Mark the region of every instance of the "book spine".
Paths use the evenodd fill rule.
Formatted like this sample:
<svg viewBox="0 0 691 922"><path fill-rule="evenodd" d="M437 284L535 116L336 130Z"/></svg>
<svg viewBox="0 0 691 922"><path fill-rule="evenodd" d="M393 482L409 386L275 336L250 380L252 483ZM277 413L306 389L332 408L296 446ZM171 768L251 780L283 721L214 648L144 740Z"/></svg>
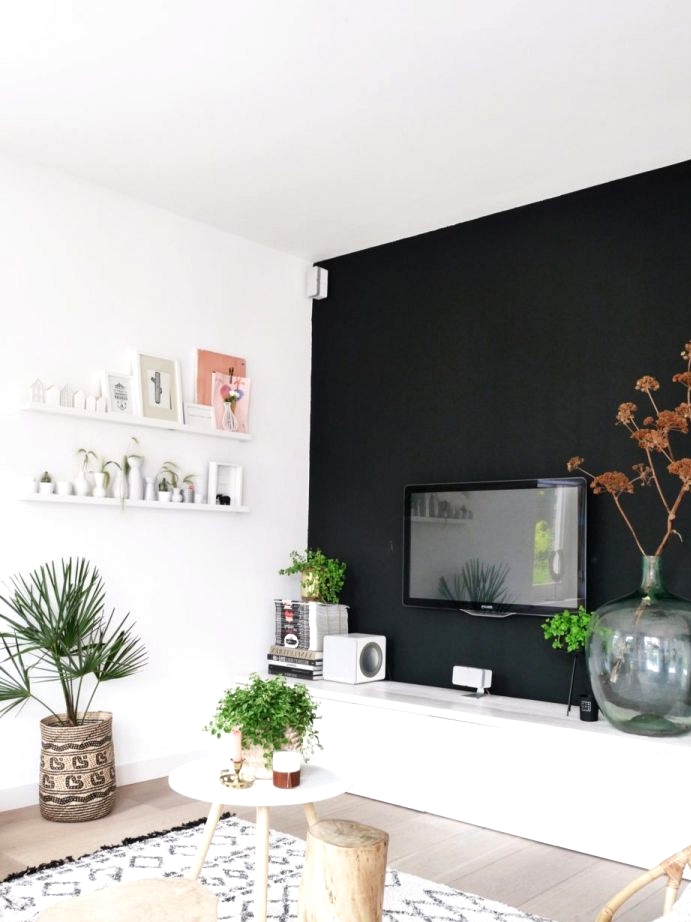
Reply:
<svg viewBox="0 0 691 922"><path fill-rule="evenodd" d="M306 661L319 660L323 660L323 651L313 650L276 645L272 645L269 649L269 655L278 656L285 656Z"/></svg>
<svg viewBox="0 0 691 922"><path fill-rule="evenodd" d="M288 655L268 654L266 658L270 661L292 664L301 668L313 668L317 667L321 668L323 664L323 658L315 659L310 658L310 659L295 657Z"/></svg>
<svg viewBox="0 0 691 922"><path fill-rule="evenodd" d="M278 675L282 675L289 678L294 678L309 681L322 678L322 671L315 672L280 664L269 663L268 670L269 674Z"/></svg>

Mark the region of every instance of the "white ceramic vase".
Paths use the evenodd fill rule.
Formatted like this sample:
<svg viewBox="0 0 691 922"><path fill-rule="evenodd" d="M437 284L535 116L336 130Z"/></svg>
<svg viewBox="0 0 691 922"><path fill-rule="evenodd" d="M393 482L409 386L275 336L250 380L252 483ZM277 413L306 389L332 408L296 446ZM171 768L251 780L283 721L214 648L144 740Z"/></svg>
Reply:
<svg viewBox="0 0 691 922"><path fill-rule="evenodd" d="M106 497L107 493L106 486L106 482L107 476L105 472L95 472L93 475L94 481L94 485L92 493L93 497L98 498Z"/></svg>
<svg viewBox="0 0 691 922"><path fill-rule="evenodd" d="M131 455L128 459L129 468L128 481L128 495L131 500L142 500L144 497L145 481L142 472L142 458Z"/></svg>
<svg viewBox="0 0 691 922"><path fill-rule="evenodd" d="M144 496L145 500L150 501L155 501L157 498L157 492L155 486L155 478L151 476L147 476L145 479L145 489Z"/></svg>
<svg viewBox="0 0 691 922"><path fill-rule="evenodd" d="M91 485L85 471L81 470L76 476L73 483L75 492L77 496L84 497L89 496L91 492Z"/></svg>

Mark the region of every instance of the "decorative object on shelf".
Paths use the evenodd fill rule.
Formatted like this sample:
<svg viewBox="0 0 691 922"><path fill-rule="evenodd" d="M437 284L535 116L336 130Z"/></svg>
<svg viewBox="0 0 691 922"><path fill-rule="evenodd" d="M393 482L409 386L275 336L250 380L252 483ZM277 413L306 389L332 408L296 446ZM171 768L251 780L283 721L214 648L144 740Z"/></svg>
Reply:
<svg viewBox="0 0 691 922"><path fill-rule="evenodd" d="M185 424L192 428L206 430L213 428L213 414L211 405L207 405L188 403L184 403L184 414Z"/></svg>
<svg viewBox="0 0 691 922"><path fill-rule="evenodd" d="M136 353L133 358L133 375L137 405L140 415L150 419L173 421L182 424L183 420L179 363L175 360L140 353Z"/></svg>
<svg viewBox="0 0 691 922"><path fill-rule="evenodd" d="M195 357L196 371L195 378L196 382L195 399L197 404L210 406L212 402L211 398L213 373L225 373L229 368L233 367L239 376L246 376L246 360L243 358L207 350L197 349Z"/></svg>
<svg viewBox="0 0 691 922"><path fill-rule="evenodd" d="M217 500L217 496L228 497L228 505L242 505L243 472L240 466L227 464L220 462L210 462L208 477L208 498L211 503L224 504Z"/></svg>
<svg viewBox="0 0 691 922"><path fill-rule="evenodd" d="M92 487L89 478L91 471L91 461L98 461L98 456L93 450L81 448L77 450L77 454L81 459L80 469L74 480L75 493L79 496L87 496L91 493Z"/></svg>
<svg viewBox="0 0 691 922"><path fill-rule="evenodd" d="M57 482L57 494L63 496L68 495L72 495L73 491L73 485L71 481L64 481L62 480Z"/></svg>
<svg viewBox="0 0 691 922"><path fill-rule="evenodd" d="M31 403L41 404L45 402L45 395L46 385L38 378L30 385L29 392L29 399Z"/></svg>
<svg viewBox="0 0 691 922"><path fill-rule="evenodd" d="M157 492L155 482L155 477L151 476L146 476L145 481L145 486L144 499L148 501L157 501Z"/></svg>
<svg viewBox="0 0 691 922"><path fill-rule="evenodd" d="M52 478L48 471L44 471L39 480L38 488L40 493L45 495L54 493L54 483Z"/></svg>
<svg viewBox="0 0 691 922"><path fill-rule="evenodd" d="M105 471L97 471L92 474L94 481L94 486L92 492L93 498L103 498L107 496L107 487L108 473Z"/></svg>
<svg viewBox="0 0 691 922"><path fill-rule="evenodd" d="M174 503L182 503L183 501L182 489L179 485L172 488L172 494L171 501Z"/></svg>
<svg viewBox="0 0 691 922"><path fill-rule="evenodd" d="M80 389L75 391L73 398L73 406L75 410L84 411L86 407L86 393Z"/></svg>
<svg viewBox="0 0 691 922"><path fill-rule="evenodd" d="M193 481L194 475L189 475L184 479L183 494L184 503L195 503L195 486Z"/></svg>
<svg viewBox="0 0 691 922"><path fill-rule="evenodd" d="M290 552L291 563L288 567L278 570L279 575L301 574L301 592L303 601L317 601L334 604L338 604L341 590L345 580L346 564L335 558L329 558L318 548L316 549L307 549L303 552L294 551Z"/></svg>
<svg viewBox="0 0 691 922"><path fill-rule="evenodd" d="M59 404L63 407L68 408L73 408L74 389L69 384L65 384L60 390Z"/></svg>
<svg viewBox="0 0 691 922"><path fill-rule="evenodd" d="M91 413L97 413L97 397L94 395L87 395L86 400L85 408L86 412Z"/></svg>
<svg viewBox="0 0 691 922"><path fill-rule="evenodd" d="M34 698L51 713L41 721L42 749L39 791L41 815L49 820L72 822L104 816L114 807L115 775L110 714L89 710L101 682L127 677L139 671L146 663L146 650L141 640L135 636L129 614L121 618L104 613L104 584L97 568L83 557L43 564L25 576L13 576L9 594L0 596L0 632L5 653L0 662L2 697L0 717ZM34 681L42 687L47 680L59 683L65 711L59 714L34 692ZM83 683L86 676L94 678L92 684Z"/></svg>
<svg viewBox="0 0 691 922"><path fill-rule="evenodd" d="M135 500L140 500L144 499L144 489L145 483L142 471L143 457L139 455L128 455L127 460L129 469L127 477L128 481L128 498Z"/></svg>
<svg viewBox="0 0 691 922"><path fill-rule="evenodd" d="M172 489L165 476L163 476L159 482L158 489L158 502L170 502L172 494Z"/></svg>
<svg viewBox="0 0 691 922"><path fill-rule="evenodd" d="M250 379L234 375L234 369L230 367L227 374L214 372L212 376L212 402L214 423L217 429L247 433L248 429L249 402L250 392Z"/></svg>
<svg viewBox="0 0 691 922"><path fill-rule="evenodd" d="M44 396L46 405L55 407L60 406L60 389L54 385L48 385L45 389Z"/></svg>
<svg viewBox="0 0 691 922"><path fill-rule="evenodd" d="M101 392L108 412L123 415L131 415L135 412L133 375L109 372L104 370L101 374Z"/></svg>
<svg viewBox="0 0 691 922"><path fill-rule="evenodd" d="M662 582L660 557L672 537L682 538L676 528L677 516L682 502L691 489L691 457L679 457L672 443L690 431L691 409L691 344L689 340L680 354L686 363L685 370L673 375L671 380L685 389L684 400L671 410L659 408L654 394L660 389L660 382L649 374L638 379L634 388L647 397L652 412L639 423L636 418L638 407L632 402L620 403L616 418L644 454L646 461L633 465L633 478L617 470L595 475L583 468L584 459L579 456L571 458L567 465L569 471L579 470L590 478L593 493L609 493L642 557L642 582L636 592L597 608L586 647L586 655L592 688L599 708L611 724L624 732L652 736L682 735L691 731L691 603L667 592ZM622 502L623 497L645 486L651 488L660 501L664 518L662 535L652 555L647 553Z"/></svg>
<svg viewBox="0 0 691 922"><path fill-rule="evenodd" d="M579 659L583 659L586 643L591 630L592 614L586 610L584 606L579 606L576 612L566 609L552 616L540 625L545 639L551 641L552 648L558 650L564 650L572 655L572 663L571 674L567 704L567 716L571 710L576 671Z"/></svg>
<svg viewBox="0 0 691 922"><path fill-rule="evenodd" d="M218 703L214 716L204 728L220 739L223 734L230 734L231 756L236 753L233 747L237 747L239 732L245 764L256 778L272 779L273 752L277 750L293 750L301 752L306 763L316 748L320 747L318 734L314 725L318 715L318 707L305 685L300 684L288 685L282 675L263 680L255 673L249 677L248 683L225 691Z"/></svg>

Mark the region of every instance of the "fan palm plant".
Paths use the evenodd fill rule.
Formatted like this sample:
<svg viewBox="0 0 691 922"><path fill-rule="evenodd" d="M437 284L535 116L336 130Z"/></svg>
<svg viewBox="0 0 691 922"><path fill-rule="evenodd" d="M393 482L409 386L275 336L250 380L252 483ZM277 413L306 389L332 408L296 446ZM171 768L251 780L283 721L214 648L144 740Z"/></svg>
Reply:
<svg viewBox="0 0 691 922"><path fill-rule="evenodd" d="M84 558L69 558L58 566L53 562L42 565L27 576L17 575L11 579L11 592L0 599L6 610L0 613L0 717L34 698L64 726L77 726L83 724L100 683L132 675L146 664L146 650L141 640L135 636L128 615L118 619L113 610L108 616L104 612L104 584L98 570ZM58 714L37 694L36 687L47 682L58 682L64 699L64 714ZM85 681L91 675L95 681Z"/></svg>

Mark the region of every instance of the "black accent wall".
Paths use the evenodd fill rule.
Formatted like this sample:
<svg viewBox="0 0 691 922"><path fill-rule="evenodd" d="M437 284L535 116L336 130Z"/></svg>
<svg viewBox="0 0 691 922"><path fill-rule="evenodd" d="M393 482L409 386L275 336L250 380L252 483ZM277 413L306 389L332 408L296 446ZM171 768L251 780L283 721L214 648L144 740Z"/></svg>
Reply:
<svg viewBox="0 0 691 922"><path fill-rule="evenodd" d="M403 607L401 596L403 486L408 483L565 476L567 458L580 453L592 471L629 468L644 457L614 420L619 403L630 400L644 408L643 395L634 390L635 381L646 373L661 379L660 406L672 407L686 398L682 386L670 383L672 374L685 368L679 352L691 336L691 161L321 263L329 270L329 298L314 302L309 544L349 564L343 601L350 605L350 630L387 635L389 679L448 687L454 663L494 669L493 693L555 701L567 698L571 657L553 650L543 638L538 617L516 616L499 621L456 613ZM641 557L609 497L588 495L588 604L590 608L636 588ZM663 559L669 589L691 598L691 496L677 524L687 543L674 542ZM628 509L651 553L665 528L662 508L650 489L628 498ZM680 456L691 456L691 435L679 438ZM574 692L584 692L587 680L582 669Z"/></svg>

